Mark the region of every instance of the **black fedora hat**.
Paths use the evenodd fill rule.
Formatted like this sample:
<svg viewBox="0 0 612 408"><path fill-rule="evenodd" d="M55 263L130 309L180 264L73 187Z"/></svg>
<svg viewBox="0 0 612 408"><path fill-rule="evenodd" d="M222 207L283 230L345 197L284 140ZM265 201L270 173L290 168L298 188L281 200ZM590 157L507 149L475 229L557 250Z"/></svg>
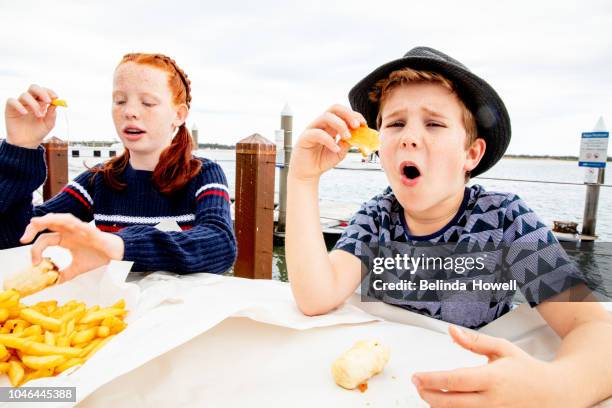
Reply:
<svg viewBox="0 0 612 408"><path fill-rule="evenodd" d="M491 168L503 155L509 144L511 136L511 127L508 113L502 100L494 89L485 81L471 72L463 64L441 52L427 47L416 47L407 52L403 57L380 66L356 84L349 93L349 100L353 109L363 114L371 128L376 128L376 120L379 108L378 103L370 100L369 95L377 81L387 78L391 72L404 68L434 72L441 74L452 82L457 94L476 119L478 135L486 141L486 148L483 158L475 169L471 171L471 176L476 176Z"/></svg>

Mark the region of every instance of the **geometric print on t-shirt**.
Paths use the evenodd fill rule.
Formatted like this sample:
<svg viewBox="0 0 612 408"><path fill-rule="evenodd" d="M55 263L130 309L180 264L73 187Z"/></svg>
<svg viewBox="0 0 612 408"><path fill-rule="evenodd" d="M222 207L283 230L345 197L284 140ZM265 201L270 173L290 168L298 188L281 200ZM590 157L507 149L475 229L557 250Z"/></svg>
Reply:
<svg viewBox="0 0 612 408"><path fill-rule="evenodd" d="M518 195L510 193L488 192L479 184L466 188L460 209L452 220L440 230L427 236L411 236L405 222L403 209L390 188L364 203L353 216L334 248L346 251L358 257L364 265L371 265L371 247L400 243L409 251L423 243L441 245L452 248L456 251L466 250L472 253L482 250L487 252L487 269L462 277L467 280L475 279L493 282L499 277L492 272L503 270L506 275L516 280L518 287L530 305L534 306L560 293L584 280L550 230L524 202ZM435 318L466 327L479 327L490 322L511 309L513 296L509 294L500 299L493 296L483 300L481 292L477 300L468 298L457 301L435 301L419 300L422 294L414 291L404 291L397 305ZM449 274L435 277L442 279L451 279ZM381 299L390 303L389 299ZM398 275L397 279L405 278Z"/></svg>

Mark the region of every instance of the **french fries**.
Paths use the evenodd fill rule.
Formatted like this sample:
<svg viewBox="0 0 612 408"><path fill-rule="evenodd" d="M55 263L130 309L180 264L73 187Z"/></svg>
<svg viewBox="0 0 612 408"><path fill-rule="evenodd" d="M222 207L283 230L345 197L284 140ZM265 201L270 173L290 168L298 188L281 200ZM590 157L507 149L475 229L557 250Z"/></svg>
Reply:
<svg viewBox="0 0 612 408"><path fill-rule="evenodd" d="M67 107L67 103L65 100L59 99L54 99L51 101L51 105L66 107Z"/></svg>
<svg viewBox="0 0 612 408"><path fill-rule="evenodd" d="M39 325L43 327L48 330L54 331L58 331L61 327L61 321L57 319L45 316L45 315L32 308L25 308L20 311L20 317L24 320L32 324Z"/></svg>
<svg viewBox="0 0 612 408"><path fill-rule="evenodd" d="M110 307L108 308L102 309L87 313L80 321L81 324L85 324L103 320L108 317L120 316L126 313L125 309L121 308Z"/></svg>
<svg viewBox="0 0 612 408"><path fill-rule="evenodd" d="M127 313L125 302L121 300L109 307L94 306L89 308L83 303L72 300L63 305L58 305L57 301L44 301L28 307L20 302L20 293L16 290L11 289L0 292L0 376L6 374L13 386L20 386L34 379L53 376L84 363L127 326L123 319Z"/></svg>
<svg viewBox="0 0 612 408"><path fill-rule="evenodd" d="M26 355L22 358L23 364L28 367L35 370L48 369L59 365L66 361L66 357L61 355L36 356Z"/></svg>
<svg viewBox="0 0 612 408"><path fill-rule="evenodd" d="M8 375L11 383L14 387L21 383L24 377L25 371L22 364L18 361L13 360L9 362Z"/></svg>

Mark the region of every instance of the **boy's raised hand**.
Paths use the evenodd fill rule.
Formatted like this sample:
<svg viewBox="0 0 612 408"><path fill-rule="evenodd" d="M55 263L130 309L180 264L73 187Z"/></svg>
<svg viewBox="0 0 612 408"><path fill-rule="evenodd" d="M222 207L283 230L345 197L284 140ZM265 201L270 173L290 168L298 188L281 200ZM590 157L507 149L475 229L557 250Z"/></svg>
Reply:
<svg viewBox="0 0 612 408"><path fill-rule="evenodd" d="M53 99L57 98L56 94L53 90L36 85L31 85L27 91L20 95L18 99L10 98L7 100L5 110L5 117L7 136L7 141L14 145L33 149L38 147L44 138L54 128L56 117L56 106L50 104Z"/></svg>
<svg viewBox="0 0 612 408"><path fill-rule="evenodd" d="M346 156L349 146L344 140L350 138L350 129L356 129L367 122L361 114L341 105L333 105L307 127L300 137L292 155L289 174L292 178L304 181L316 181L326 171L334 167ZM336 140L337 135L341 136L337 144Z"/></svg>

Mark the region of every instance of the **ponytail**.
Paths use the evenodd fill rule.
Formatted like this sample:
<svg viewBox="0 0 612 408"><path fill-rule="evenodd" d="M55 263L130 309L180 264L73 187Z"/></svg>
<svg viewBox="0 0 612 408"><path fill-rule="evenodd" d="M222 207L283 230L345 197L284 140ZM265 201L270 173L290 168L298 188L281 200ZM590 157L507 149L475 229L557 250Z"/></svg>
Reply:
<svg viewBox="0 0 612 408"><path fill-rule="evenodd" d="M201 161L193 157L192 152L194 145L190 132L183 123L179 128L172 142L161 154L157 165L153 173L153 182L161 193L169 194L182 188L194 177L199 173L202 164Z"/></svg>

